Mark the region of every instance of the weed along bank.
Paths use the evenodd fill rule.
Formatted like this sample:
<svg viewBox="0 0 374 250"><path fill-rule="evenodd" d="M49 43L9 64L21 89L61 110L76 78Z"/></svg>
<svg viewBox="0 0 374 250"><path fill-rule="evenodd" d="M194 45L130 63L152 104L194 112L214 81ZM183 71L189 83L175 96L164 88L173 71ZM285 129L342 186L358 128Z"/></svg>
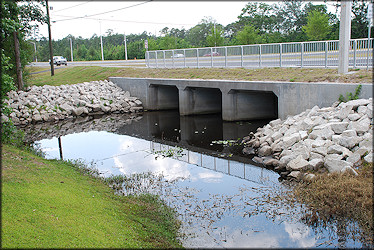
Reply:
<svg viewBox="0 0 374 250"><path fill-rule="evenodd" d="M64 159L70 161L80 159L83 172L90 172L112 188L114 193L125 200L135 197L138 201L126 203L130 214L143 216L132 220L141 222L140 238L147 239L156 247L179 246L176 240L170 246L157 237L157 229L146 221L157 221L154 213L148 217L146 208L161 214L161 218L174 217L181 223L169 224L161 234L171 230L184 248L232 247L373 247L372 207L366 205L372 201L372 194L362 190L372 187L372 159L373 109L371 84L361 84L361 92L356 96L346 94L355 91L360 84L337 83L271 82L137 78L110 77L108 81L95 81L72 85L31 87L25 92L10 92L8 103L14 110L8 117L2 116L3 122L12 119L25 134L25 141L39 149L47 159ZM349 200L338 195L342 190L332 189L327 202L320 197L305 196L301 191L310 189L317 196L323 183L337 181L336 188L341 180L356 186L349 193ZM7 148L7 164L11 163L12 149ZM350 97L357 100L338 101L340 95ZM356 213L343 213L339 209L343 207ZM150 206L150 201L162 205L157 208ZM136 247L149 246L140 241ZM104 247L122 247L108 243ZM44 164L49 164L46 159L40 159ZM142 230L151 234L142 235ZM59 215L59 222L65 216Z"/></svg>

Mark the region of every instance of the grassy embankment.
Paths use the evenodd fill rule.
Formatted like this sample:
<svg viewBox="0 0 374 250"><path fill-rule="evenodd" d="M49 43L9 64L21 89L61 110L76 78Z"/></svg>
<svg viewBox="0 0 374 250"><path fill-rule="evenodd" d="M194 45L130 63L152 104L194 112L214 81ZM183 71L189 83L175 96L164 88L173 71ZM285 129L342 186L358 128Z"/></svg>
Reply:
<svg viewBox="0 0 374 250"><path fill-rule="evenodd" d="M115 195L111 189L100 179L84 174L71 163L55 160L47 160L27 151L8 145L3 145L2 152L2 224L1 247L6 248L175 248L180 246L176 239L178 225L174 219L172 211L152 196L126 197Z"/></svg>
<svg viewBox="0 0 374 250"><path fill-rule="evenodd" d="M165 78L188 79L219 79L234 80L257 81L316 82L338 82L371 83L373 78L371 68L368 72L366 69L351 69L351 74L343 75L337 73L337 69L324 69L317 68L313 69L307 68L272 68L252 69L234 68L230 69L220 68L203 68L197 69L193 68L179 69L162 69L130 68L102 67L95 66L78 66L72 67L61 68L55 71L55 76L51 77L49 72L38 73L30 76L29 85L45 85L43 84L53 85L72 84L95 80L104 80L111 76L145 78ZM27 67L32 72L40 72L49 68Z"/></svg>

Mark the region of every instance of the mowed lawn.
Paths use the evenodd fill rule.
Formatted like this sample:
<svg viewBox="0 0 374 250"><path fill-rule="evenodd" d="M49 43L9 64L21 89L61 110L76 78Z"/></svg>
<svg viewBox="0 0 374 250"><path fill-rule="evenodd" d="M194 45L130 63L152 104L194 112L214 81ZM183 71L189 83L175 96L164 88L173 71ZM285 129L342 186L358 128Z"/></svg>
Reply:
<svg viewBox="0 0 374 250"><path fill-rule="evenodd" d="M142 68L128 68L110 67L88 66L76 66L74 67L63 67L55 70L55 75L51 76L49 71L30 75L28 76L26 81L28 85L52 85L73 84L91 81L108 79L108 77L124 77L147 78L163 78L186 79L208 79L231 80L256 81L313 82L328 82L351 83L372 83L373 75L372 69L350 69L350 73L345 75L339 74L337 69L323 68L267 68L255 69L233 68L188 68L166 69ZM27 67L28 71L34 73L48 70L48 68Z"/></svg>
<svg viewBox="0 0 374 250"><path fill-rule="evenodd" d="M177 239L178 222L175 220L174 213L156 198L148 195L137 197L126 197L115 195L111 188L102 181L81 173L70 163L54 160L48 160L26 151L7 145L2 145L2 219L1 248L177 248L181 246Z"/></svg>

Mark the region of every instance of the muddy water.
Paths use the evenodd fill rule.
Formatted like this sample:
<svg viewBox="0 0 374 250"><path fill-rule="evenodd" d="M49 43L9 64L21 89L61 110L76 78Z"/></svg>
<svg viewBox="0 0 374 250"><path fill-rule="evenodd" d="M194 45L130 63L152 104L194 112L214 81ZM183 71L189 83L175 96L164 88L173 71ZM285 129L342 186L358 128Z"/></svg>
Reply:
<svg viewBox="0 0 374 250"><path fill-rule="evenodd" d="M277 173L257 165L241 153L242 147L235 142L269 121L238 122L230 123L222 121L219 115L209 115L189 117L180 117L177 111L166 111L162 112L147 112L137 117L118 115L82 119L52 124L35 125L24 128L29 142L33 142L45 152L47 158L79 159L99 169L103 176L121 175L134 176L144 173L149 173L140 183L147 184L143 191L159 194L170 206L175 208L182 222L181 239L185 247L215 247L219 248L244 247L363 247L361 243L347 236L346 232L335 229L349 227L348 222L333 223L329 226L310 226L302 222L302 207L298 205L291 205L282 199L281 194L289 189L287 184L281 181Z"/></svg>

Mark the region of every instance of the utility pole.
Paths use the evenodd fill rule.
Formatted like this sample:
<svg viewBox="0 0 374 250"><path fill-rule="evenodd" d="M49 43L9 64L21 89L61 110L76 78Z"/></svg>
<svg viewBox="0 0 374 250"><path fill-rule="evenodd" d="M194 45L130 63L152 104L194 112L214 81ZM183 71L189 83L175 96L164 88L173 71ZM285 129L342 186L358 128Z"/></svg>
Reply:
<svg viewBox="0 0 374 250"><path fill-rule="evenodd" d="M101 26L101 20L99 20L100 26L100 37L101 49L101 53L102 61L104 61L103 45L102 39Z"/></svg>
<svg viewBox="0 0 374 250"><path fill-rule="evenodd" d="M59 152L60 154L60 160L63 160L63 155L62 146L61 137L58 137Z"/></svg>
<svg viewBox="0 0 374 250"><path fill-rule="evenodd" d="M214 34L215 48L217 46L216 43L217 36L216 33L216 23L214 23Z"/></svg>
<svg viewBox="0 0 374 250"><path fill-rule="evenodd" d="M34 45L35 61L36 63L37 61L37 53L36 46L36 42L34 42L28 41Z"/></svg>
<svg viewBox="0 0 374 250"><path fill-rule="evenodd" d="M348 74L349 58L350 39L351 27L351 1L341 1L341 12L339 32L339 62L338 73L341 74Z"/></svg>
<svg viewBox="0 0 374 250"><path fill-rule="evenodd" d="M54 76L54 70L53 57L52 40L51 31L50 18L49 11L48 0L46 0L46 7L47 11L48 25L49 41L50 60L51 74L51 76Z"/></svg>
<svg viewBox="0 0 374 250"><path fill-rule="evenodd" d="M70 43L71 55L71 62L73 62L73 53L72 40L73 39L69 38L70 39Z"/></svg>
<svg viewBox="0 0 374 250"><path fill-rule="evenodd" d="M128 60L127 51L127 40L126 42L127 38L126 40L126 35L124 32L124 39L125 53L125 60Z"/></svg>

